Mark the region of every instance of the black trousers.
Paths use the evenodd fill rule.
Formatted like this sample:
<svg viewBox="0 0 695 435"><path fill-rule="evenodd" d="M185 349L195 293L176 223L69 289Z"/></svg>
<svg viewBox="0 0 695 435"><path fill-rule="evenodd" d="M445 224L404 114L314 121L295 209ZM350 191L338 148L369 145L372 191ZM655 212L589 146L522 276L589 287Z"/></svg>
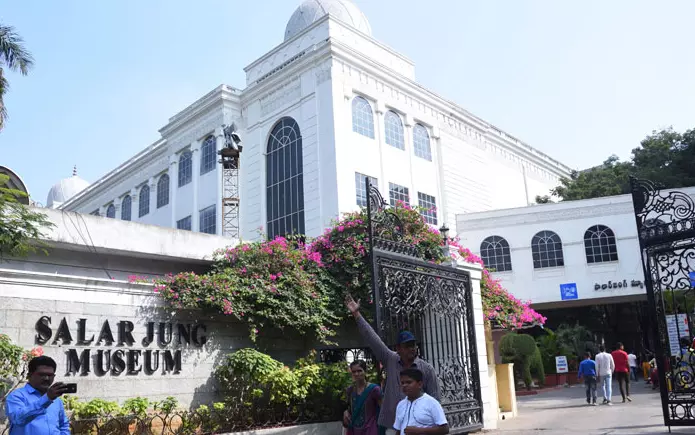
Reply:
<svg viewBox="0 0 695 435"><path fill-rule="evenodd" d="M618 382L623 401L630 396L629 387L630 380L630 376L628 372L615 372L615 377Z"/></svg>
<svg viewBox="0 0 695 435"><path fill-rule="evenodd" d="M586 399L587 403L596 403L597 397L597 378L594 376L586 376L584 381L586 389Z"/></svg>

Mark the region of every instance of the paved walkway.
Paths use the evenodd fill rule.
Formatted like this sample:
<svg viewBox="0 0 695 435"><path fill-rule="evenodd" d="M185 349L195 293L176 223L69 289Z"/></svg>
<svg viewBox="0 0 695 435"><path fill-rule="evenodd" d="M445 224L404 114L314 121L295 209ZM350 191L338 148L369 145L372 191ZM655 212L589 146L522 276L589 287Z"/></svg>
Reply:
<svg viewBox="0 0 695 435"><path fill-rule="evenodd" d="M578 434L589 435L644 435L669 434L668 429L663 424L662 410L658 391L652 391L650 386L645 386L644 382L631 383L632 403L622 403L617 383L614 383L613 406L603 406L591 407L586 405L584 386L576 386L545 392L537 395L518 398L519 414L516 418L500 422L498 430L489 431L490 434L511 435L539 434L543 435ZM695 427L688 428L672 428L673 434L695 434ZM601 394L599 390L599 403Z"/></svg>

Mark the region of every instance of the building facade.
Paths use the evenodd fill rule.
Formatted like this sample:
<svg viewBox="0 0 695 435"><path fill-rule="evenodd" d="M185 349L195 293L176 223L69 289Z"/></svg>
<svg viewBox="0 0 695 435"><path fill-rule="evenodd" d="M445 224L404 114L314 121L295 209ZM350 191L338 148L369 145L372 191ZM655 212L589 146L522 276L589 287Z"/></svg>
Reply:
<svg viewBox="0 0 695 435"><path fill-rule="evenodd" d="M297 9L286 26L285 41L245 68L247 80L243 91L223 84L178 114L160 130L162 138L60 206L63 209L216 234L222 234L222 173L216 153L224 146L222 125L235 124L243 141L239 175L240 235L245 240L257 239L259 227L270 236L293 232L316 236L341 213L355 210L366 201L365 178L370 176L391 201L401 200L430 209L425 218L434 225L455 221L455 214L526 205L558 184L558 178L569 175L569 168L422 86L415 81L415 66L410 60L374 39L367 18L349 0L307 0Z"/></svg>

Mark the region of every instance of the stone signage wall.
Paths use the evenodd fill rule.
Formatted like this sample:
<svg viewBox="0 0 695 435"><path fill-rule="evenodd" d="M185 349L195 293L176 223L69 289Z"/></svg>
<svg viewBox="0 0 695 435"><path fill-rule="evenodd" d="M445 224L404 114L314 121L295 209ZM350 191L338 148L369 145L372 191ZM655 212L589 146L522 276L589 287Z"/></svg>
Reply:
<svg viewBox="0 0 695 435"><path fill-rule="evenodd" d="M246 328L225 318L191 311L169 310L160 305L149 286L113 281L91 280L91 286L73 287L62 278L45 287L31 281L8 283L0 277L0 333L6 334L16 343L26 348L41 346L46 354L55 359L58 365L57 380L78 383L77 396L81 399L101 398L122 403L125 399L138 396L158 400L173 395L183 405L207 403L220 398L216 394L217 387L212 375L216 366L226 354L243 347L251 346ZM304 343L300 340L267 337L265 341L271 349L273 356L282 360L291 361L304 354Z"/></svg>

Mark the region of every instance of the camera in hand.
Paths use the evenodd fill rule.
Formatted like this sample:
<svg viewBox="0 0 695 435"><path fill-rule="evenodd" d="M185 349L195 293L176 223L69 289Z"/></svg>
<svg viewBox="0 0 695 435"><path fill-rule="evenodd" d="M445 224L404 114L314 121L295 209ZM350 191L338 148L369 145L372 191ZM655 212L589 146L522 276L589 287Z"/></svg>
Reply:
<svg viewBox="0 0 695 435"><path fill-rule="evenodd" d="M66 386L65 394L73 394L77 393L77 384L75 383L68 383L64 385Z"/></svg>

